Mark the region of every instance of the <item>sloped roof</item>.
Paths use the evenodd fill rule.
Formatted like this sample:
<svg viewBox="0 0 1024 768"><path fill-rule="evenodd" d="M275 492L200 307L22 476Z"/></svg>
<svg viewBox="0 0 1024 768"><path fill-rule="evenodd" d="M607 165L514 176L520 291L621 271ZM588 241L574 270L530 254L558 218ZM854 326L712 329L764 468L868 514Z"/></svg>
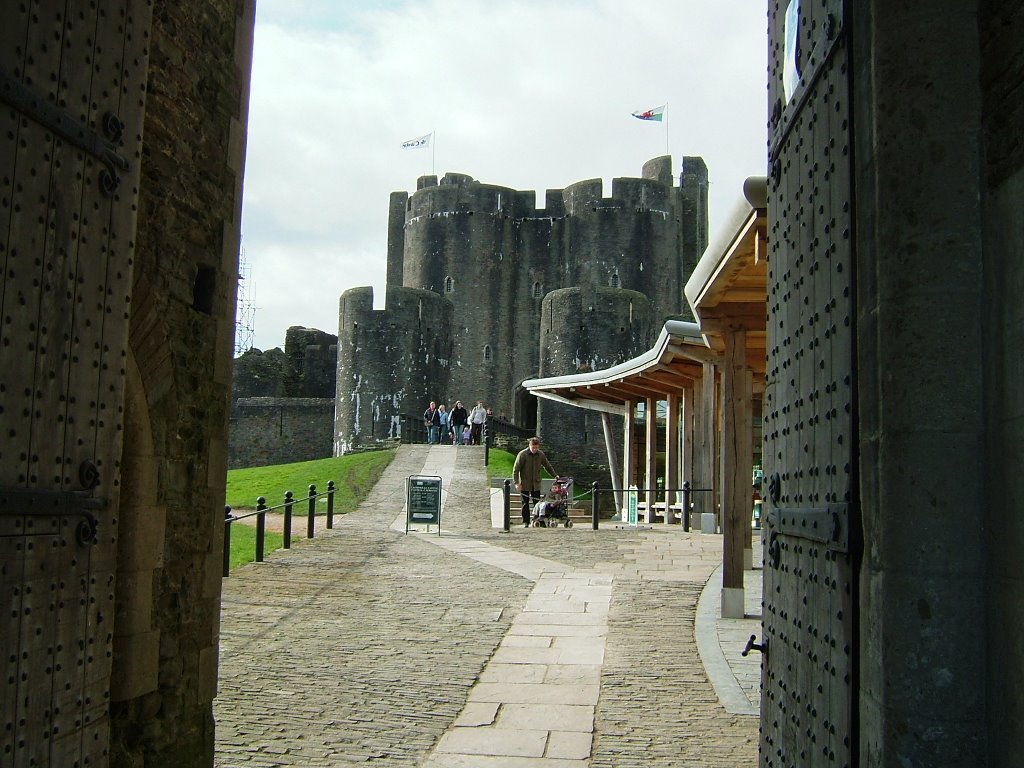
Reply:
<svg viewBox="0 0 1024 768"><path fill-rule="evenodd" d="M654 346L646 352L628 361L604 370L557 377L531 379L524 382L523 386L534 395L588 409L617 414L625 414L624 402L648 398L663 399L670 393L678 393L681 379L697 379L703 375L703 361L715 361L720 356L711 349L695 323L680 321L667 321Z"/></svg>
<svg viewBox="0 0 1024 768"><path fill-rule="evenodd" d="M534 395L588 409L618 414L625 413L624 403L648 398L663 399L670 393L677 394L685 383L702 377L704 362L718 362L724 349L724 332L739 330L746 331L747 363L755 375L755 387L762 384L765 370L767 258L767 181L765 177L750 177L744 183L742 197L734 207L718 235L705 251L685 287L685 294L699 322L667 321L655 345L642 355L607 369L558 377L530 379L522 385Z"/></svg>

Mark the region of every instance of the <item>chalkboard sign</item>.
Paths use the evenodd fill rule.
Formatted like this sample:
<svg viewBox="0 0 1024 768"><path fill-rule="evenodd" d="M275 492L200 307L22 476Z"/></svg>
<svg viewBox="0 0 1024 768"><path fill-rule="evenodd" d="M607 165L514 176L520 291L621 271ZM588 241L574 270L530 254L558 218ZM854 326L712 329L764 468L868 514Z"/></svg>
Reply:
<svg viewBox="0 0 1024 768"><path fill-rule="evenodd" d="M440 536L440 520L442 479L436 476L414 476L407 477L407 509L406 534L411 524L424 524L429 527L432 523L438 525L438 532Z"/></svg>

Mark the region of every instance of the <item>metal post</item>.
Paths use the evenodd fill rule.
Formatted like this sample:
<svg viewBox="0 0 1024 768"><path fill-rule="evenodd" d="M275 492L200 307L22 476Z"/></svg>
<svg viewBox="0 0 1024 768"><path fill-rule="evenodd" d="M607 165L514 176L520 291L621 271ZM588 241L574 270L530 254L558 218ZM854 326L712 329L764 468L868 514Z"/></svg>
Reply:
<svg viewBox="0 0 1024 768"><path fill-rule="evenodd" d="M690 482L685 480L683 484L682 501L683 530L686 532L690 532Z"/></svg>
<svg viewBox="0 0 1024 768"><path fill-rule="evenodd" d="M489 433L487 429L487 422L484 422L481 428L483 432L484 456L484 466L489 466L489 450L490 444Z"/></svg>
<svg viewBox="0 0 1024 768"><path fill-rule="evenodd" d="M291 536L293 509L293 493L286 490L284 504L283 546L285 549L289 549L291 545Z"/></svg>
<svg viewBox="0 0 1024 768"><path fill-rule="evenodd" d="M308 486L309 497L308 506L307 529L307 538L311 539L314 538L314 532L315 510L317 494L316 493L316 486L312 484Z"/></svg>
<svg viewBox="0 0 1024 768"><path fill-rule="evenodd" d="M327 529L333 529L334 502L335 485L334 481L329 481L327 487Z"/></svg>
<svg viewBox="0 0 1024 768"><path fill-rule="evenodd" d="M230 506L225 505L225 521L223 551L223 576L228 578L230 570L231 531L232 511Z"/></svg>
<svg viewBox="0 0 1024 768"><path fill-rule="evenodd" d="M503 483L503 529L506 533L510 531L510 507L511 485L511 479L505 479Z"/></svg>
<svg viewBox="0 0 1024 768"><path fill-rule="evenodd" d="M595 480L592 484L592 526L593 530L599 530L599 489L598 484Z"/></svg>
<svg viewBox="0 0 1024 768"><path fill-rule="evenodd" d="M255 558L257 562L264 562L264 557L265 531L266 501L264 497L260 496L257 500L257 513L256 549Z"/></svg>

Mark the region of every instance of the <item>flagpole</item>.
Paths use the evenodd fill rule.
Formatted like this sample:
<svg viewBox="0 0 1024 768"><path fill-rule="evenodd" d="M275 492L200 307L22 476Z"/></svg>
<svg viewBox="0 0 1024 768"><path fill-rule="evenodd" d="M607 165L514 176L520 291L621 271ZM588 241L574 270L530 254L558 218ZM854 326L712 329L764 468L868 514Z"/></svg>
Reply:
<svg viewBox="0 0 1024 768"><path fill-rule="evenodd" d="M431 175L436 175L435 157L436 147L436 131L432 130L431 137L432 161Z"/></svg>
<svg viewBox="0 0 1024 768"><path fill-rule="evenodd" d="M667 103L666 101L664 112L665 120L664 118L665 128L666 154L670 156L669 145L669 116L667 108Z"/></svg>

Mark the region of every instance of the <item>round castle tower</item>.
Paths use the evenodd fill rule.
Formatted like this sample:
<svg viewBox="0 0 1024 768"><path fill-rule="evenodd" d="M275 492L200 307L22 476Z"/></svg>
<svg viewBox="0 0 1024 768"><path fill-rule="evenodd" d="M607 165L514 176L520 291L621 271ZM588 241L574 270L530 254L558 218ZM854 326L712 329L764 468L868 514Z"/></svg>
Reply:
<svg viewBox="0 0 1024 768"><path fill-rule="evenodd" d="M660 325L655 316L652 303L641 292L601 287L593 289L569 288L552 291L544 298L539 343L541 377L561 376L606 369L638 355L650 347L649 339L657 334ZM592 463L604 463L606 458L600 414L539 398L537 431L548 442L559 445L562 453L568 452L572 458ZM565 440L563 435L574 436L572 441Z"/></svg>
<svg viewBox="0 0 1024 768"><path fill-rule="evenodd" d="M451 304L432 292L409 288L390 288L387 293L385 310L373 310L373 288L363 287L346 291L340 298L339 320L337 394L335 411L334 454L341 455L355 448L399 435L400 414L418 415L447 388L451 350Z"/></svg>

